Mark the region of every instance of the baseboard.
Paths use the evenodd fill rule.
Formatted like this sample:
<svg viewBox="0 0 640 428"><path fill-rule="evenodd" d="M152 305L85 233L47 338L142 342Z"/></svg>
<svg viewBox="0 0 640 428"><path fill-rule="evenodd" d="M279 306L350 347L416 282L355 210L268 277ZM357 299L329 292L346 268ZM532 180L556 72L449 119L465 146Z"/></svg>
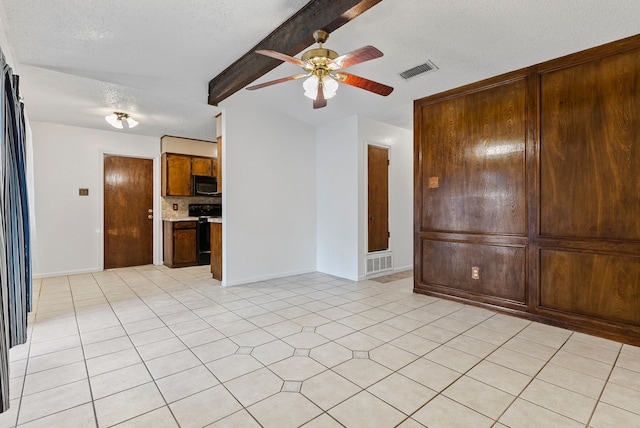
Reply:
<svg viewBox="0 0 640 428"><path fill-rule="evenodd" d="M40 279L53 277L64 276L76 275L83 274L101 272L103 269L95 268L88 268L90 269L85 269L65 271L54 272L42 273L33 273L32 278L35 279Z"/></svg>
<svg viewBox="0 0 640 428"><path fill-rule="evenodd" d="M317 272L315 268L311 269L305 269L292 271L282 272L259 276L244 278L231 281L225 280L222 281L221 285L228 287L247 284L274 279L297 275Z"/></svg>

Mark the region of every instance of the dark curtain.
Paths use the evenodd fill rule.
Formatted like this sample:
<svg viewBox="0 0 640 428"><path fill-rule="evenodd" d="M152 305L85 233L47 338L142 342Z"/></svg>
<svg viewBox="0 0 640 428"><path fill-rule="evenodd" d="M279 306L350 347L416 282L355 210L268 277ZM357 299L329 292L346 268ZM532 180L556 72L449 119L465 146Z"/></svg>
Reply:
<svg viewBox="0 0 640 428"><path fill-rule="evenodd" d="M11 347L25 343L27 338L27 314L30 309L31 293L31 280L27 189L25 169L25 128L23 107L19 95L19 78L13 74L0 49L0 62L2 73L0 88L0 249L0 301L2 313L0 319L0 413L9 408L9 389L8 352Z"/></svg>

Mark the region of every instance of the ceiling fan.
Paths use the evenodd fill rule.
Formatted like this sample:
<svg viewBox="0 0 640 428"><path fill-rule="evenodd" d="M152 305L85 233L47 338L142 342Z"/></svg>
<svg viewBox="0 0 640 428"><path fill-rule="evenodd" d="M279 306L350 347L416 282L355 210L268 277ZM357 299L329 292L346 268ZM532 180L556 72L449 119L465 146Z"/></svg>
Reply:
<svg viewBox="0 0 640 428"><path fill-rule="evenodd" d="M313 34L314 40L319 44L318 48L311 49L303 53L300 59L271 50L257 50L256 53L294 64L303 68L305 72L245 88L249 90L253 90L292 80L308 77L303 84L305 91L304 95L314 100L313 105L314 109L325 107L328 104L326 100L335 96L338 86L338 82L357 87L386 97L393 91L392 87L361 77L340 71L348 67L383 56L382 52L372 46L366 46L343 55L339 56L335 51L323 48L323 43L329 38L329 33L322 30L316 30Z"/></svg>

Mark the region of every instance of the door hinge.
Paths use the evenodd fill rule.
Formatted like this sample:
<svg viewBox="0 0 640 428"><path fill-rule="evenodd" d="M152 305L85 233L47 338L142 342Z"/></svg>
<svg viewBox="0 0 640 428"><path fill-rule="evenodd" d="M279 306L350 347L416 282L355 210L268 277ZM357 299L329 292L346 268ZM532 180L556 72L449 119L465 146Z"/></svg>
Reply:
<svg viewBox="0 0 640 428"><path fill-rule="evenodd" d="M390 164L390 161L389 159L387 165L388 163L388 167Z"/></svg>
<svg viewBox="0 0 640 428"><path fill-rule="evenodd" d="M388 238L390 238L390 232L388 232Z"/></svg>

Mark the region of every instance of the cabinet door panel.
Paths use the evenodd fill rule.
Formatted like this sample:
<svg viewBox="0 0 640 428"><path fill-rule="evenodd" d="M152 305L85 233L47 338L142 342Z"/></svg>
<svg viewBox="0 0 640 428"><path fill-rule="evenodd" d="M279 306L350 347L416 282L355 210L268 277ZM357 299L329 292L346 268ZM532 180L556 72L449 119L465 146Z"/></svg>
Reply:
<svg viewBox="0 0 640 428"><path fill-rule="evenodd" d="M173 231L174 249L173 261L175 265L183 264L197 264L196 229L179 229Z"/></svg>
<svg viewBox="0 0 640 428"><path fill-rule="evenodd" d="M201 176L213 176L213 159L211 158L196 157L192 157L191 166L191 174Z"/></svg>
<svg viewBox="0 0 640 428"><path fill-rule="evenodd" d="M191 196L191 156L171 154L166 157L167 178L166 183L167 183L166 196Z"/></svg>

